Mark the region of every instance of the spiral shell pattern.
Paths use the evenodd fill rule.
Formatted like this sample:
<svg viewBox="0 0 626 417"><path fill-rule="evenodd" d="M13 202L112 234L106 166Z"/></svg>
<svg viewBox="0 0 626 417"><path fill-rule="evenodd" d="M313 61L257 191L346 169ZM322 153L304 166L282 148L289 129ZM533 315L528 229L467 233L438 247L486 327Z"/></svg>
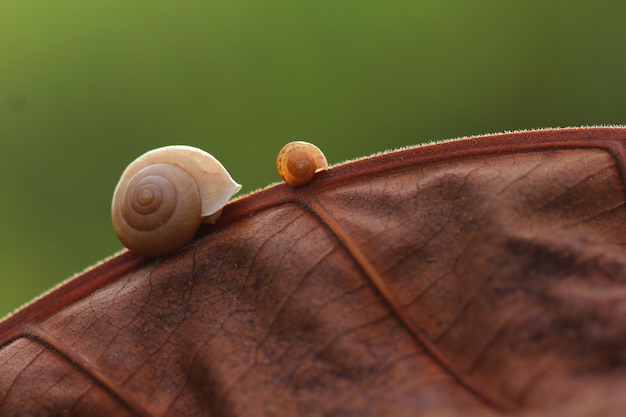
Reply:
<svg viewBox="0 0 626 417"><path fill-rule="evenodd" d="M328 164L324 154L318 147L310 143L302 141L295 141L287 144L282 148L277 157L276 166L278 173L285 182L293 186L302 186L309 183L317 172L328 169Z"/></svg>
<svg viewBox="0 0 626 417"><path fill-rule="evenodd" d="M223 206L241 186L233 181L222 165L209 154L198 149L185 146L170 146L148 152L130 164L123 174L115 190L112 205L112 220L115 231L121 242L134 253L148 257L162 256L178 250L192 239L205 218L210 218L212 222L216 220Z"/></svg>

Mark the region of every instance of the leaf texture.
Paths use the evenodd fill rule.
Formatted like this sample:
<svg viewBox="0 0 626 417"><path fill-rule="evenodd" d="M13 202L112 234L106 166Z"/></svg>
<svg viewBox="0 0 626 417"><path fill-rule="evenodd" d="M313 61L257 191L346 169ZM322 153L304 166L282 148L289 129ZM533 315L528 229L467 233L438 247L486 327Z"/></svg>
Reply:
<svg viewBox="0 0 626 417"><path fill-rule="evenodd" d="M174 256L148 261L125 252L63 284L0 323L0 416L415 416L623 416L626 409L626 291L625 128L580 128L521 132L470 138L391 152L334 167L301 189L279 184L228 204L218 224L202 229L196 240Z"/></svg>

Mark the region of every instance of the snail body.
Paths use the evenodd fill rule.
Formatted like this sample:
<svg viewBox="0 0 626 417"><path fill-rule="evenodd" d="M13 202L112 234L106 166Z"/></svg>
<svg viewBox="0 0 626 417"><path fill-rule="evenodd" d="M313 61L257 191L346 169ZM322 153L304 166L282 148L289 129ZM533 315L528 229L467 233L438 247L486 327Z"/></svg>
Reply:
<svg viewBox="0 0 626 417"><path fill-rule="evenodd" d="M207 152L188 146L177 145L154 149L144 154L131 163L124 171L115 189L112 204L112 222L116 233L121 242L134 253L148 257L162 256L173 252L181 248L193 238L202 222L215 222L219 216L224 205L241 187L232 178L220 162Z"/></svg>
<svg viewBox="0 0 626 417"><path fill-rule="evenodd" d="M295 141L287 144L282 148L277 157L276 164L277 171L283 180L288 184L294 186L302 186L309 183L317 172L328 169L328 163L322 151L316 146L310 143L302 141Z"/></svg>

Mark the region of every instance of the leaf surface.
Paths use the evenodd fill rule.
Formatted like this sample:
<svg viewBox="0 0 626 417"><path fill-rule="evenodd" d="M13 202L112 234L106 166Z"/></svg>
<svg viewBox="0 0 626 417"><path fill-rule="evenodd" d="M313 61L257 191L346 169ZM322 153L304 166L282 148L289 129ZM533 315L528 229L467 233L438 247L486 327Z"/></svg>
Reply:
<svg viewBox="0 0 626 417"><path fill-rule="evenodd" d="M207 416L499 416L513 414L527 416L621 416L626 406L626 236L624 128L583 128L521 132L471 138L396 151L341 165L321 174L307 187L275 186L230 203L217 225L203 228L196 240L174 256L147 261L125 252L70 280L0 323L0 415L13 416Z"/></svg>

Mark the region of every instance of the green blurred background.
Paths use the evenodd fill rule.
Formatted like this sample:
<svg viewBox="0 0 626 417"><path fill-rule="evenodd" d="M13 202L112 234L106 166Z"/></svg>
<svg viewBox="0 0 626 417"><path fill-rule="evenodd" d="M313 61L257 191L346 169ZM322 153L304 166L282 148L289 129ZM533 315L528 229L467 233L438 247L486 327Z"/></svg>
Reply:
<svg viewBox="0 0 626 417"><path fill-rule="evenodd" d="M221 160L246 193L275 181L274 157L283 143L296 139L312 140L324 150L331 163L405 145L460 136L528 128L624 123L626 88L626 3L610 2L488 1L342 1L338 0L286 1L213 0L197 1L4 0L0 2L0 316L69 276L121 248L110 226L110 198L123 167L141 153L156 146L185 143L204 148Z"/></svg>

